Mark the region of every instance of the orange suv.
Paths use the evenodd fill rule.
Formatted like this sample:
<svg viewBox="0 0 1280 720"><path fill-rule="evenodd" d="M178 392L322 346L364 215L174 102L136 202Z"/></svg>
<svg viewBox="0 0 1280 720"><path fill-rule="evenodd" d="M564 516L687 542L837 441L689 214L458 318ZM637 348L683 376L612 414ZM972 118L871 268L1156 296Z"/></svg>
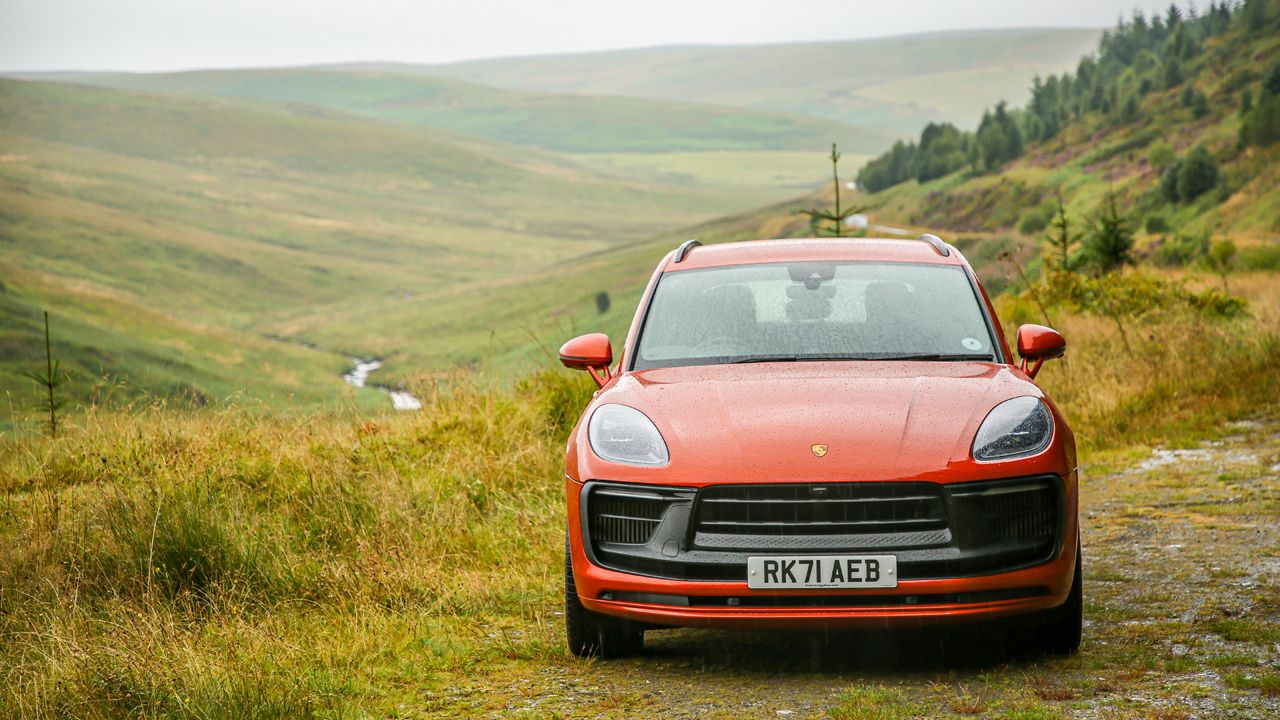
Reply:
<svg viewBox="0 0 1280 720"><path fill-rule="evenodd" d="M1063 336L1038 324L1019 327L1015 364L991 302L961 252L932 235L918 240L779 240L703 246L692 240L665 256L647 286L615 367L609 337L596 333L572 339L559 350L564 366L588 370L601 386L568 439L565 467L568 517L565 557L565 614L569 647L579 655L623 656L641 650L645 630L657 627L791 628L892 627L1030 616L1046 649L1069 655L1080 646L1082 607L1075 444L1064 417L1033 380L1042 363L1065 352Z"/></svg>

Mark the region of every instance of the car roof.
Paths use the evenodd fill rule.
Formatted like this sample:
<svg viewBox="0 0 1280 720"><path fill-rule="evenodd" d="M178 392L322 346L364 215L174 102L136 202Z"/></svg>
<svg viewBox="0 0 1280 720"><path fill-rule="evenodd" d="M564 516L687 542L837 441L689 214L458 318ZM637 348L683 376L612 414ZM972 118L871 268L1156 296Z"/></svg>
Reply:
<svg viewBox="0 0 1280 720"><path fill-rule="evenodd" d="M968 264L959 252L949 246L950 254L944 257L930 242L911 239L862 238L807 238L760 240L692 247L680 262L674 262L674 253L668 257L664 270L670 272L731 265L804 261L847 262L870 261L923 263L943 265L964 266Z"/></svg>

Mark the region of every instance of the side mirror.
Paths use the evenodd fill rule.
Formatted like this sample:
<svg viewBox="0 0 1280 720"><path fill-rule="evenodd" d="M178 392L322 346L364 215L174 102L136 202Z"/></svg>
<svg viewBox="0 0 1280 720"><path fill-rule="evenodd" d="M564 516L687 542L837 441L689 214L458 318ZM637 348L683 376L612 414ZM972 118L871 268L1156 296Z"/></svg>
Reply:
<svg viewBox="0 0 1280 720"><path fill-rule="evenodd" d="M1060 357L1066 352L1066 342L1063 336L1051 328L1036 324L1027 324L1019 327L1017 335L1017 350L1022 359L1021 367L1031 378L1035 377L1044 361ZM1028 370L1028 361L1034 361L1034 365Z"/></svg>
<svg viewBox="0 0 1280 720"><path fill-rule="evenodd" d="M559 350L560 361L566 367L572 369L587 370L599 386L603 386L610 378L609 368L613 360L610 338L605 333L591 333L574 338L565 343Z"/></svg>

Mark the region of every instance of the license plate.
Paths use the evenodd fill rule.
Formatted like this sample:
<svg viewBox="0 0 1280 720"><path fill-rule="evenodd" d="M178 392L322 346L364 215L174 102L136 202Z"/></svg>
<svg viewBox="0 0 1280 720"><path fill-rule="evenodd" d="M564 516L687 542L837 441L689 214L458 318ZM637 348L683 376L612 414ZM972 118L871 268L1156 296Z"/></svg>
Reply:
<svg viewBox="0 0 1280 720"><path fill-rule="evenodd" d="M896 555L860 555L838 556L820 556L762 556L748 557L747 565L748 587L754 589L864 588L892 588L897 586Z"/></svg>

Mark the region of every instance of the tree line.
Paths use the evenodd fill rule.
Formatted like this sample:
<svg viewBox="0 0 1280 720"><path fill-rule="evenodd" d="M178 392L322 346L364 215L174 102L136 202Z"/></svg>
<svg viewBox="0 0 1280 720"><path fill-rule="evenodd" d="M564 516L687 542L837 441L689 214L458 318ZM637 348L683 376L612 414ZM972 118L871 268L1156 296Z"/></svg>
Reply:
<svg viewBox="0 0 1280 720"><path fill-rule="evenodd" d="M1003 101L984 113L975 132L962 131L950 123L931 123L924 128L918 142L897 142L890 150L867 163L856 178L865 190L875 192L914 179L922 183L965 168L974 174L997 171L1022 154L1027 143L1051 139L1072 122L1088 116L1098 117L1106 126L1137 121L1142 98L1153 91L1183 87L1178 100L1198 118L1211 112L1207 97L1189 83L1185 67L1199 56L1206 41L1237 27L1250 37L1280 30L1280 0L1246 0L1242 4L1213 0L1202 15L1191 5L1185 11L1172 4L1165 13L1149 17L1139 11L1102 35L1096 52L1082 58L1074 72L1034 79L1025 108L1011 109ZM1246 91L1241 98L1241 144L1266 145L1280 140L1280 64L1267 75L1256 99ZM1203 177L1202 158L1196 157L1197 170Z"/></svg>

